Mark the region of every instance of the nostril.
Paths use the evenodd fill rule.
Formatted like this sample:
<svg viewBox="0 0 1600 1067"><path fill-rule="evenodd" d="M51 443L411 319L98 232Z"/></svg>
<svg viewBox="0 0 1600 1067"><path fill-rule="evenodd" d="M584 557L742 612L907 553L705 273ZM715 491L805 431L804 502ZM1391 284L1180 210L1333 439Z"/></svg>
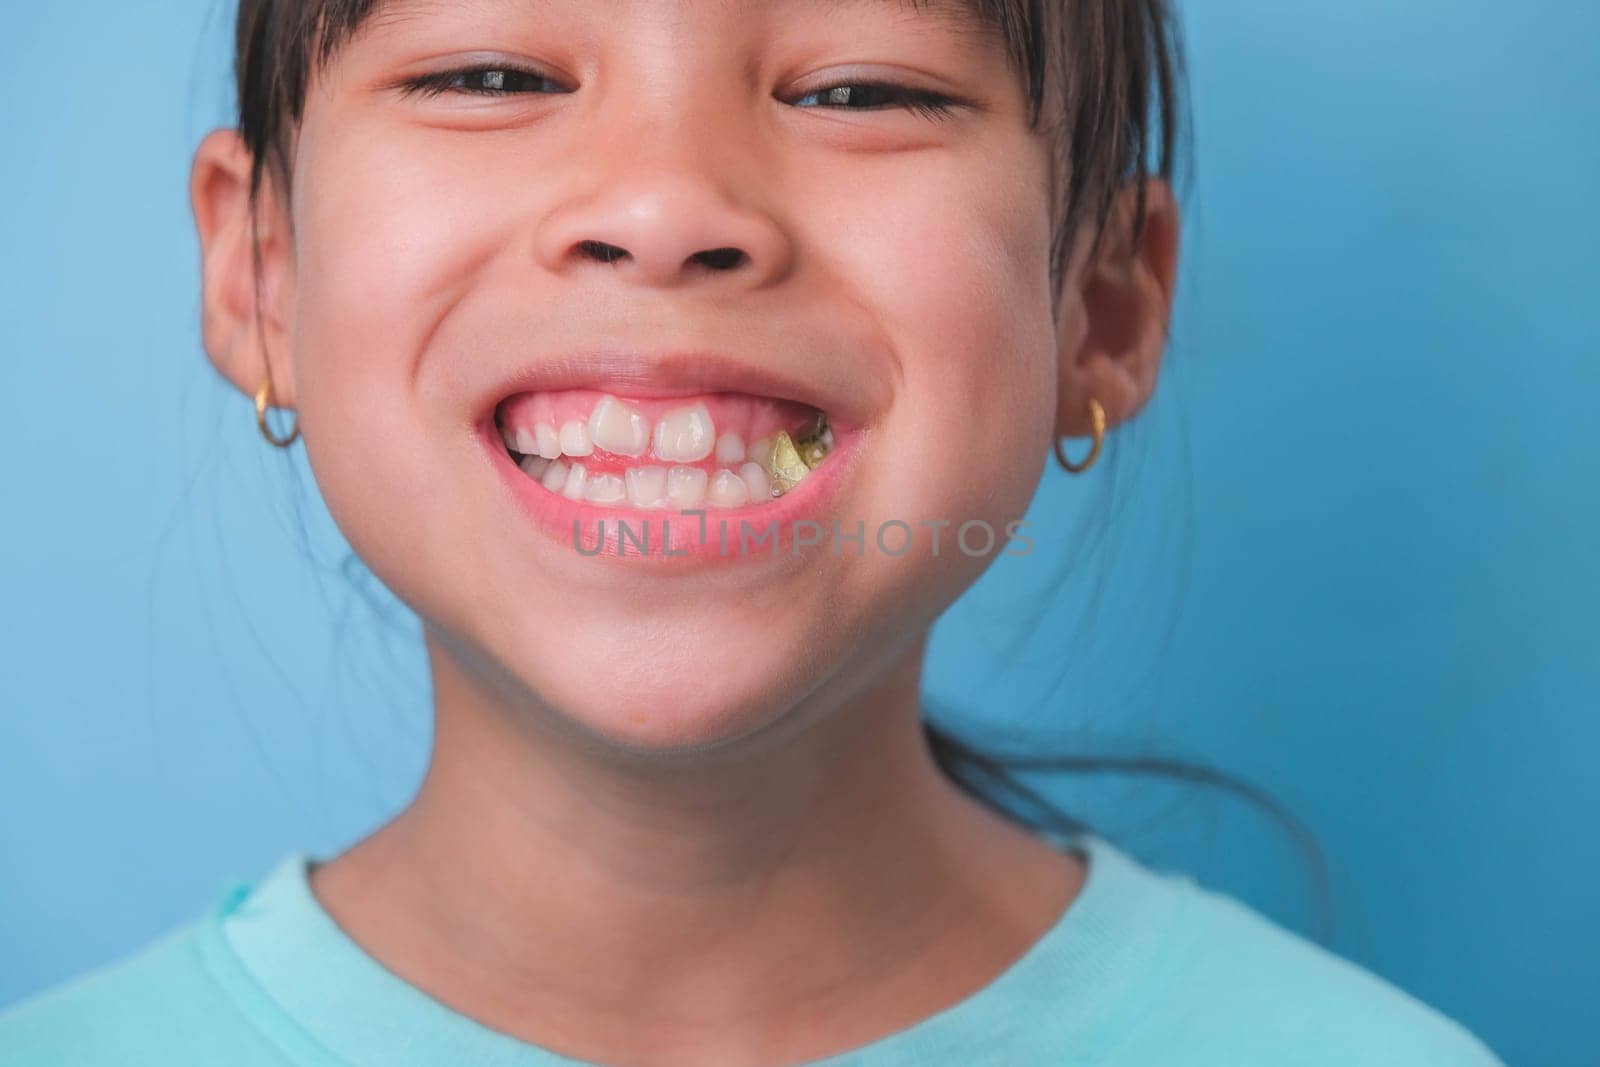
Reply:
<svg viewBox="0 0 1600 1067"><path fill-rule="evenodd" d="M580 243L579 248L584 254L592 256L603 262L613 262L628 255L626 250L611 244L594 240L585 240Z"/></svg>
<svg viewBox="0 0 1600 1067"><path fill-rule="evenodd" d="M693 258L714 269L730 269L739 265L745 260L746 254L739 248L725 247L697 253Z"/></svg>

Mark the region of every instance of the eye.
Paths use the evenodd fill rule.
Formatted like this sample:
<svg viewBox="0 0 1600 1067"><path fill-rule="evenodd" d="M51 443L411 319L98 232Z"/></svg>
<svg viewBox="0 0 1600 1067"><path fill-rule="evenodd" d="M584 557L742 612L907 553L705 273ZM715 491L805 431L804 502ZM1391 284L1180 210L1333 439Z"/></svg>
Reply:
<svg viewBox="0 0 1600 1067"><path fill-rule="evenodd" d="M937 119L949 116L959 104L957 100L939 93L888 83L869 82L844 84L815 90L797 98L796 103L815 100L828 109L870 111L881 110L885 101L929 118Z"/></svg>
<svg viewBox="0 0 1600 1067"><path fill-rule="evenodd" d="M552 80L539 72L506 66L482 66L429 73L404 81L399 88L407 95L438 96L448 93L460 93L479 96L499 96L522 95L540 92L542 86L555 87L555 91L564 91Z"/></svg>
<svg viewBox="0 0 1600 1067"><path fill-rule="evenodd" d="M502 96L536 94L545 91L565 92L554 80L536 71L506 66L483 66L427 73L403 82L400 87L407 95L440 96L451 92L480 96ZM812 106L805 103L810 100L827 109L868 111L883 110L885 106L902 108L933 119L949 116L961 103L943 94L890 83L864 82L825 87L805 94L795 101L800 106Z"/></svg>

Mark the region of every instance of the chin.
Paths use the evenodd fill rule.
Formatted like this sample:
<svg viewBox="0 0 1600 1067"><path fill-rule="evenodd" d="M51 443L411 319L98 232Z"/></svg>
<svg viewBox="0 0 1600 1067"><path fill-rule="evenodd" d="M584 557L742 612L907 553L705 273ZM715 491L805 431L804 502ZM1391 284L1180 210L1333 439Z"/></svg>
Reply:
<svg viewBox="0 0 1600 1067"><path fill-rule="evenodd" d="M806 693L815 688L815 661L782 654L787 640L727 639L720 632L701 641L665 644L618 625L596 642L571 639L549 649L556 657L530 657L510 648L498 655L546 711L605 745L634 752L668 753L701 750L727 744L771 726L779 716L796 712ZM632 645L631 655L617 646Z"/></svg>

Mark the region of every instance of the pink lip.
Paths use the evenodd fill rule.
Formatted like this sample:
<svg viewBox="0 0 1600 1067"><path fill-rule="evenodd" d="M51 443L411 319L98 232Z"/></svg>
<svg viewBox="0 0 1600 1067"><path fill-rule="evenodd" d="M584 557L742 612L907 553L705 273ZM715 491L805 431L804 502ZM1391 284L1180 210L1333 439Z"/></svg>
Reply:
<svg viewBox="0 0 1600 1067"><path fill-rule="evenodd" d="M500 440L491 417L479 425L479 437L492 462L534 524L569 551L618 565L676 567L778 559L793 560L813 551L833 551L835 521L830 509L838 488L857 457L863 435L860 431L835 429L835 444L824 463L795 488L773 501L736 508L703 508L704 513L596 505L574 500L548 490L514 464ZM622 538L622 522L631 533L626 542ZM856 531L841 524L841 533L851 535ZM776 536L768 536L768 527L776 523ZM803 536L806 543L795 548L796 536ZM854 551L847 545L837 551Z"/></svg>

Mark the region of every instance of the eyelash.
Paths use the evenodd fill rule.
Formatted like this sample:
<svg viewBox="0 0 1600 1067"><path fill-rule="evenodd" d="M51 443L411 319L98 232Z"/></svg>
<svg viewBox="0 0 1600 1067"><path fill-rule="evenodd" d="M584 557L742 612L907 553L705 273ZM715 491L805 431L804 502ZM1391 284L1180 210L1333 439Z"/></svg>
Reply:
<svg viewBox="0 0 1600 1067"><path fill-rule="evenodd" d="M535 71L506 66L484 66L441 71L409 79L399 86L403 94L435 97L455 92L487 97L524 95L531 90L510 87L517 84L552 82L548 77ZM865 81L842 83L810 91L799 98L826 97L848 90L877 91L900 103L903 108L930 119L940 119L950 116L961 102L939 93L886 82ZM882 110L876 107L856 107L839 110L873 111Z"/></svg>

